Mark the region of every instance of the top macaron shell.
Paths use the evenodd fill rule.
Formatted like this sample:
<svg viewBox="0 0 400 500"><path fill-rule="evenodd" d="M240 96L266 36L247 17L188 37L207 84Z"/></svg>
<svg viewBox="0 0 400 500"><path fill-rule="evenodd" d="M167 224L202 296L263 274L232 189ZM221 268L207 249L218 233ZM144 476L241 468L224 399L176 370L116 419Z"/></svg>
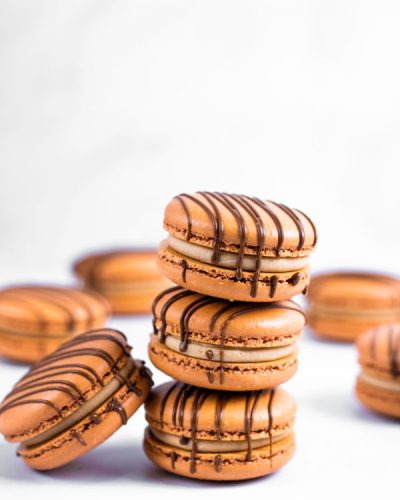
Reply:
<svg viewBox="0 0 400 500"><path fill-rule="evenodd" d="M0 290L0 354L11 359L27 362L33 362L53 351L56 347L69 338L87 330L104 326L110 314L110 307L107 301L100 295L93 292L63 287L31 286L18 286Z"/></svg>
<svg viewBox="0 0 400 500"><path fill-rule="evenodd" d="M192 195L182 194L174 198L166 207L164 218L164 226L171 236L211 248L216 245L216 240L220 238L220 249L237 253L244 241L244 254L256 255L259 246L262 256L275 257L279 256L298 257L309 255L316 243L317 237L315 227L310 218L298 210L289 208L281 204L260 200L255 198L217 193L196 193ZM258 232L255 217L260 220L260 225L264 228L261 240ZM238 220L237 212L242 220L242 225ZM249 215L253 210L258 215ZM244 235L241 230L241 226L245 228ZM231 204L236 208L233 212Z"/></svg>

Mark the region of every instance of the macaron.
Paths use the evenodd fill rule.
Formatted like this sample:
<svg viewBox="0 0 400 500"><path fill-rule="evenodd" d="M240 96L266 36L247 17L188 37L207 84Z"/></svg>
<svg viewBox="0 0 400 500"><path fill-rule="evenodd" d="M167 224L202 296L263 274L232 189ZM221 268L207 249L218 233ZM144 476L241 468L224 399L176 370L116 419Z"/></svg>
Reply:
<svg viewBox="0 0 400 500"><path fill-rule="evenodd" d="M87 332L78 336L59 347L56 351L36 364L15 386L0 405L0 431L8 441L20 443L18 453L30 468L41 470L52 469L63 465L88 452L104 441L123 425L146 399L151 387L151 375L142 361L134 360L129 353L131 349L124 335L117 330L105 329Z"/></svg>
<svg viewBox="0 0 400 500"><path fill-rule="evenodd" d="M157 296L153 304L153 323L154 329L149 346L149 357L156 367L176 380L205 388L232 391L256 390L274 387L286 381L293 376L297 368L297 342L305 323L304 314L299 306L290 300L271 303L232 302L199 294L177 286L168 289Z"/></svg>
<svg viewBox="0 0 400 500"><path fill-rule="evenodd" d="M141 314L150 312L152 301L159 292L172 284L159 272L157 265L157 250L131 249L126 250L97 253L85 257L77 261L74 266L74 271L85 287L96 291L104 296L111 305L113 314Z"/></svg>
<svg viewBox="0 0 400 500"><path fill-rule="evenodd" d="M180 475L198 479L221 481L235 481L259 477L272 473L287 463L294 453L295 447L293 427L296 405L292 397L281 388L267 390L231 393L222 391L212 391L182 384L178 382L169 382L157 387L152 393L145 405L146 417L148 426L145 432L144 445L145 452L151 461L167 471Z"/></svg>
<svg viewBox="0 0 400 500"><path fill-rule="evenodd" d="M309 326L316 336L328 339L342 341L352 341L360 334L382 324L392 323L400 320L400 281L392 276L382 274L355 272L336 272L322 274L312 277L307 298L308 302L308 309L307 313Z"/></svg>
<svg viewBox="0 0 400 500"><path fill-rule="evenodd" d="M367 408L384 415L400 419L400 323L380 326L359 336L356 341L361 371L356 382L356 393L358 398Z"/></svg>
<svg viewBox="0 0 400 500"><path fill-rule="evenodd" d="M72 288L39 286L17 286L0 290L0 355L16 361L27 362L34 362L55 350L58 346L72 337L87 330L103 327L109 317L110 309L108 303L103 297L95 293Z"/></svg>
<svg viewBox="0 0 400 500"><path fill-rule="evenodd" d="M159 252L159 266L164 275L176 284L203 294L231 300L257 302L286 300L306 290L309 280L308 259L317 241L316 229L310 218L298 210L289 208L285 205L248 196L206 192L199 192L192 195L182 194L172 199L165 209L164 227L169 233L168 237L161 245Z"/></svg>

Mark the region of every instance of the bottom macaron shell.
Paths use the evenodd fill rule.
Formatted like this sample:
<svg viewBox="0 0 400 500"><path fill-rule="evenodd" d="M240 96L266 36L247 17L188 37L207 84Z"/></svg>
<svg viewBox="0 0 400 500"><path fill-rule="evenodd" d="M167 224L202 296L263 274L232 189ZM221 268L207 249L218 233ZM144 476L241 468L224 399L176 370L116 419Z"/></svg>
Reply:
<svg viewBox="0 0 400 500"><path fill-rule="evenodd" d="M395 418L400 418L400 392L388 391L368 384L358 379L356 385L356 394L361 403L365 405L368 408L378 413Z"/></svg>
<svg viewBox="0 0 400 500"><path fill-rule="evenodd" d="M32 363L37 361L56 350L57 347L67 340L69 340L73 335L60 336L59 338L51 338L39 335L35 336L11 334L7 332L0 332L0 357L4 357L18 362L27 363Z"/></svg>
<svg viewBox="0 0 400 500"><path fill-rule="evenodd" d="M152 437L148 429L146 429L144 441L144 449L147 456L152 462L171 473L197 479L219 481L235 481L255 478L273 473L284 465L293 457L295 450L294 432L277 443L252 450L252 460L246 460L246 451L233 453L196 453L195 472L191 472L191 452L166 445ZM220 457L219 464L216 467L216 457Z"/></svg>
<svg viewBox="0 0 400 500"><path fill-rule="evenodd" d="M173 351L157 341L154 337L149 344L149 356L153 364L164 373L179 381L192 385L210 389L233 391L244 391L266 389L275 387L289 380L295 373L297 369L297 353L275 361L254 363L224 363L224 371L223 384L220 380L220 364L187 356Z"/></svg>
<svg viewBox="0 0 400 500"><path fill-rule="evenodd" d="M352 317L341 317L337 314L332 316L326 315L325 316L315 315L309 312L308 315L308 326L316 336L329 340L348 342L352 342L361 334L383 323L382 316L363 318L351 316Z"/></svg>
<svg viewBox="0 0 400 500"><path fill-rule="evenodd" d="M231 300L257 302L269 302L289 299L305 290L309 282L309 275L308 268L284 273L260 273L256 296L251 297L251 291L254 272L243 272L243 277L239 282L236 278L236 271L200 262L180 255L163 244L159 251L159 267L162 273L173 282L185 288L207 295Z"/></svg>
<svg viewBox="0 0 400 500"><path fill-rule="evenodd" d="M151 383L147 377L135 377L130 378L132 382L136 382L136 387L142 391L141 396L137 396L125 386L121 387L111 398L93 413L71 428L46 443L26 450L22 445L18 452L29 467L39 470L50 470L64 465L85 454L96 447L107 439L125 423L125 416L128 420L146 399L150 391ZM111 400L115 403L113 408L108 407ZM118 411L115 406L120 406L123 410Z"/></svg>

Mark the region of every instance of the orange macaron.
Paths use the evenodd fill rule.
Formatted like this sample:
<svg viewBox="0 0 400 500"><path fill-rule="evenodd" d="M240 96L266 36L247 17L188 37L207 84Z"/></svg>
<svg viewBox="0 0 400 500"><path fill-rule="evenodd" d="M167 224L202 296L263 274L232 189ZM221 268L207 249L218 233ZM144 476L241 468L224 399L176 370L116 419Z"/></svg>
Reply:
<svg viewBox="0 0 400 500"><path fill-rule="evenodd" d="M308 258L317 241L316 229L311 219L299 210L289 208L285 205L252 197L222 193L200 192L191 195L182 194L172 199L165 209L164 227L169 233L168 237L161 245L159 252L159 266L164 275L178 285L203 294L227 299L254 302L262 302L286 300L304 291L309 281Z"/></svg>
<svg viewBox="0 0 400 500"><path fill-rule="evenodd" d="M332 272L318 275L312 277L307 296L308 304L307 313L309 326L316 336L323 338L341 341L352 341L360 334L379 325L400 321L400 281L389 275L374 273L350 272Z"/></svg>
<svg viewBox="0 0 400 500"><path fill-rule="evenodd" d="M61 344L70 338L87 330L104 326L110 314L109 304L102 296L90 291L84 291L77 289L64 287L34 286L15 286L0 290L0 355L16 361L29 362L34 362L53 351Z"/></svg>
<svg viewBox="0 0 400 500"><path fill-rule="evenodd" d="M113 314L141 314L150 312L153 298L162 290L171 284L167 279L162 276L157 267L157 251L150 249L129 249L123 250L104 252L89 255L77 261L74 266L75 273L86 288L92 289L104 296L111 305Z"/></svg>
<svg viewBox="0 0 400 500"><path fill-rule="evenodd" d="M293 426L296 408L295 401L287 392L280 388L264 391L256 391L229 393L222 391L211 391L175 382L168 382L154 389L145 406L148 427L145 432L144 449L149 459L162 468L172 473L197 479L221 481L237 481L267 475L277 470L289 461L295 450Z"/></svg>
<svg viewBox="0 0 400 500"><path fill-rule="evenodd" d="M356 385L356 393L359 400L367 407L374 411L391 417L400 418L400 323L381 326L367 332L358 337L357 342L357 346L361 371L358 377Z"/></svg>
<svg viewBox="0 0 400 500"><path fill-rule="evenodd" d="M155 300L153 306L153 321L154 329L149 346L149 356L155 366L173 378L182 382L211 389L235 391L272 388L286 381L293 376L297 368L297 342L305 323L305 317L299 306L291 301L283 301L272 303L263 303L233 302L206 296L176 286L163 291Z"/></svg>
<svg viewBox="0 0 400 500"><path fill-rule="evenodd" d="M53 353L36 364L15 386L0 405L0 431L8 441L20 443L18 453L27 465L34 469L47 470L62 466L81 456L100 444L122 426L147 398L152 383L151 374L142 361L134 360L130 354L131 349L124 335L117 330L105 329L88 332L80 335L62 345Z"/></svg>

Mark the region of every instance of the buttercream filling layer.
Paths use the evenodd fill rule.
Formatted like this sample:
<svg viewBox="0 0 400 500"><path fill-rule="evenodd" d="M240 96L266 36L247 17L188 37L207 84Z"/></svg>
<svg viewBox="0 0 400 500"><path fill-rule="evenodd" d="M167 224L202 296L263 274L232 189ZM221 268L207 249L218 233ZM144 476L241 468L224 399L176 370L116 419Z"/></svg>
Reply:
<svg viewBox="0 0 400 500"><path fill-rule="evenodd" d="M221 360L221 352L224 362L244 363L265 362L277 360L298 352L298 348L296 343L286 346L267 348L236 348L225 346L222 351L218 345L200 343L188 341L187 349L183 354L187 355L194 358L220 362ZM179 348L180 344L180 338L170 335L165 338L165 343L168 348L176 352L181 352Z"/></svg>
<svg viewBox="0 0 400 500"><path fill-rule="evenodd" d="M135 368L135 364L133 358L128 358L128 360L124 367L118 372L119 376L117 375L110 381L96 394L73 413L51 428L37 436L22 443L21 448L29 448L40 445L48 441L61 434L88 416L110 399L124 384L123 379L129 378L132 374Z"/></svg>
<svg viewBox="0 0 400 500"><path fill-rule="evenodd" d="M244 451L248 449L248 440L242 440L229 441L225 440L212 440L196 439L196 450L199 452L211 453L232 452ZM183 442L180 437L172 434L170 434L150 427L150 432L156 439L165 444L172 447L181 449L191 451L193 446L193 441L190 439L185 439ZM264 438L251 440L251 445L253 449L260 448L275 443L283 438L292 431L288 430L287 431L275 436Z"/></svg>
<svg viewBox="0 0 400 500"><path fill-rule="evenodd" d="M218 262L212 262L213 249L178 239L172 236L167 237L168 246L177 252L182 255L207 264L215 264L222 267L235 270L238 266L239 253L220 251ZM297 271L307 266L308 262L308 257L281 258L269 257L262 257L260 268L261 272L269 273ZM257 261L257 257L253 255L244 255L242 262L242 270L251 272L256 270Z"/></svg>
<svg viewBox="0 0 400 500"><path fill-rule="evenodd" d="M368 384L379 388L385 390L397 392L400 392L400 378L396 380L389 380L376 377L364 371L362 371L359 376L359 380Z"/></svg>

